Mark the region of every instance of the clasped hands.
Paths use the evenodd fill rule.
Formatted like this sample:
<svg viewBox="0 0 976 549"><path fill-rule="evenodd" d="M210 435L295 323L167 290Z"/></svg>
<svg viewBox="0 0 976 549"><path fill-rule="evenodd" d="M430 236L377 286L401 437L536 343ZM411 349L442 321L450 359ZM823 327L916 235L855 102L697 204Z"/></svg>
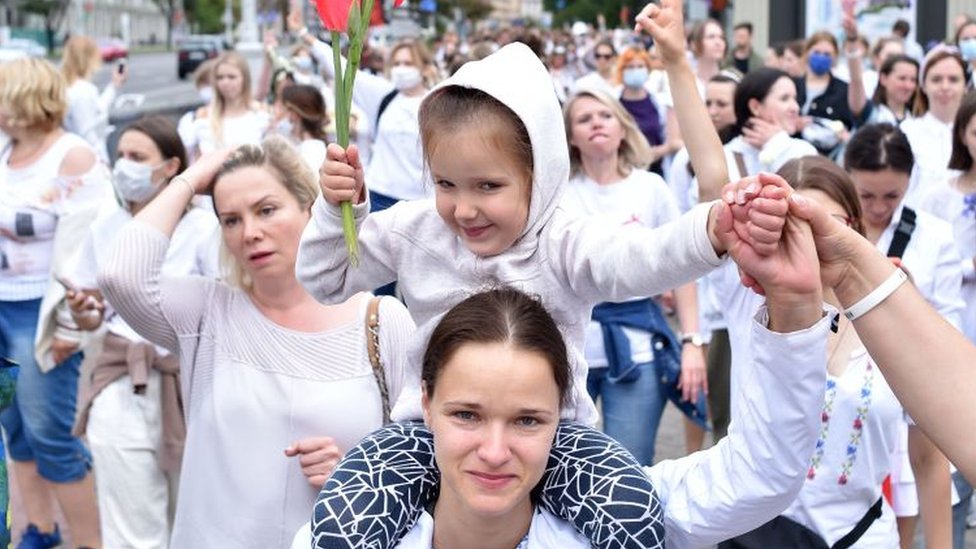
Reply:
<svg viewBox="0 0 976 549"><path fill-rule="evenodd" d="M810 224L811 202L797 195L785 180L777 175L762 173L727 185L722 189L722 199L712 207L717 208L713 233L738 266L743 284L756 292L780 303L816 303L819 308L822 298L822 288L819 259L813 230Z"/></svg>

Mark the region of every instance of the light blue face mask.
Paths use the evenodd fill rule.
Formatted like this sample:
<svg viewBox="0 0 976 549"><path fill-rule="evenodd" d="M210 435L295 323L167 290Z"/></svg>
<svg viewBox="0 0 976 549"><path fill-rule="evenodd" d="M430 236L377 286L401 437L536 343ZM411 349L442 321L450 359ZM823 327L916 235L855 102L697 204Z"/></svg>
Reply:
<svg viewBox="0 0 976 549"><path fill-rule="evenodd" d="M964 60L969 61L976 60L976 38L969 38L960 41L958 45L961 54Z"/></svg>
<svg viewBox="0 0 976 549"><path fill-rule="evenodd" d="M649 70L645 67L638 67L634 68L628 68L623 71L623 82L626 87L634 89L643 88L649 77Z"/></svg>

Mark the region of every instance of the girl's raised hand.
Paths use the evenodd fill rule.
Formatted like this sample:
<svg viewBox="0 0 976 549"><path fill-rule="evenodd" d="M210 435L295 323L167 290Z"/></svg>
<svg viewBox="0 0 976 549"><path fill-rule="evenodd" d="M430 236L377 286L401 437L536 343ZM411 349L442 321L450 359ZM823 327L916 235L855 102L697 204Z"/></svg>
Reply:
<svg viewBox="0 0 976 549"><path fill-rule="evenodd" d="M647 4L636 17L635 31L644 31L652 35L662 60L666 65L685 61L685 51L686 41L681 0L661 0L660 5L653 3Z"/></svg>
<svg viewBox="0 0 976 549"><path fill-rule="evenodd" d="M346 150L334 143L327 146L326 159L319 170L319 182L323 196L328 203L337 206L346 201L351 201L354 205L363 201L364 173L357 146L352 144Z"/></svg>

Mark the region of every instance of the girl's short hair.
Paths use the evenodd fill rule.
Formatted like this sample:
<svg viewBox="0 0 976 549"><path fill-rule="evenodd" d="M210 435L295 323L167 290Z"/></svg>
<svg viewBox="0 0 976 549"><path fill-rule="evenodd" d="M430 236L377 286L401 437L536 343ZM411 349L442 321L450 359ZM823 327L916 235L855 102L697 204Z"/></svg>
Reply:
<svg viewBox="0 0 976 549"><path fill-rule="evenodd" d="M508 344L519 350L534 353L544 357L551 367L554 380L557 386L562 407L568 404L572 391L572 375L565 342L557 325L540 300L511 287L501 287L472 295L451 308L439 322L432 332L423 357L422 368L422 383L428 397L433 397L440 373L456 352L466 344L473 343L477 344L500 343Z"/></svg>
<svg viewBox="0 0 976 549"><path fill-rule="evenodd" d="M855 170L859 171L876 172L888 169L907 175L911 174L914 163L914 156L909 141L903 132L896 126L889 123L866 124L853 134L846 147L844 158L845 168L849 171Z"/></svg>
<svg viewBox="0 0 976 549"><path fill-rule="evenodd" d="M835 36L831 33L827 31L818 31L809 36L805 41L803 50L804 54L808 53L818 42L828 42L832 47L834 51L834 58L839 54L839 46Z"/></svg>
<svg viewBox="0 0 976 549"><path fill-rule="evenodd" d="M526 127L516 114L501 102L482 90L453 85L442 87L428 94L421 104L418 115L421 141L425 165L429 166L434 152L443 138L463 128L474 128L480 130L494 150L506 155L524 169L525 181L531 183L533 178L534 162L532 144Z"/></svg>
<svg viewBox="0 0 976 549"><path fill-rule="evenodd" d="M924 91L924 84L929 68L937 64L946 59L953 59L959 66L963 77L964 85L967 77L967 63L963 59L957 50L953 47L942 46L938 46L926 55L921 66L918 83L918 90L915 96L913 111L913 115L918 116L924 115L929 109L929 105L928 98Z"/></svg>
<svg viewBox="0 0 976 549"><path fill-rule="evenodd" d="M295 148L281 136L267 137L260 145L247 144L239 146L224 162L218 170L208 190L212 196L216 186L223 177L240 169L248 167L262 167L272 174L276 179L296 200L304 210L309 211L319 191L316 179ZM220 256L220 265L223 276L229 283L242 288L249 288L252 282L242 266L236 262L222 241ZM215 212L219 211L215 198L213 205Z"/></svg>
<svg viewBox="0 0 976 549"><path fill-rule="evenodd" d="M48 132L62 126L67 111L66 94L66 82L64 76L47 60L35 58L25 58L0 63L0 105L12 114L11 123L16 126Z"/></svg>
<svg viewBox="0 0 976 549"><path fill-rule="evenodd" d="M623 107L619 101L604 91L595 89L587 89L577 93L566 102L563 111L564 122L567 139L572 135L572 108L580 98L587 97L595 100L609 108L624 129L624 137L620 145L618 153L618 170L622 173L628 173L634 169L646 169L654 158L648 141L629 112ZM579 149L573 145L569 145L571 176L578 174L582 168L582 162Z"/></svg>
<svg viewBox="0 0 976 549"><path fill-rule="evenodd" d="M808 189L819 190L842 206L850 222L850 226L860 234L864 234L861 205L853 182L848 174L833 161L818 155L810 155L792 159L783 165L777 173L787 181L797 191Z"/></svg>
<svg viewBox="0 0 976 549"><path fill-rule="evenodd" d="M917 60L905 54L892 55L884 61L878 71L880 75L890 76L896 65L903 63L913 65L916 70L916 84L918 84L918 76L919 64ZM887 103L886 89L879 82L872 97L872 102L876 105L883 105ZM918 94L918 85L916 89L906 105L906 108L910 108Z"/></svg>
<svg viewBox="0 0 976 549"><path fill-rule="evenodd" d="M316 87L309 85L294 84L287 87L283 90L281 99L284 106L298 115L301 119L300 123L302 128L316 139L327 141L325 127L329 121L324 98L321 92Z"/></svg>
<svg viewBox="0 0 976 549"><path fill-rule="evenodd" d="M640 60L649 70L652 64L652 60L649 54L644 48L637 46L631 46L624 49L619 56L615 69L614 79L617 84L623 83L623 73L627 65L636 60Z"/></svg>
<svg viewBox="0 0 976 549"><path fill-rule="evenodd" d="M969 91L964 97L957 111L953 127L952 150L951 156L949 161L948 168L963 171L969 171L973 166L973 158L963 140L967 127L974 115L976 115L976 91Z"/></svg>
<svg viewBox="0 0 976 549"><path fill-rule="evenodd" d="M98 46L92 39L85 36L77 35L71 37L64 45L62 53L62 71L68 84L80 79L87 79L98 69L102 62L101 56Z"/></svg>
<svg viewBox="0 0 976 549"><path fill-rule="evenodd" d="M129 125L123 130L122 134L132 131L139 132L150 138L159 150L164 161L176 157L179 161L179 167L176 174L188 168L186 149L180 137L175 124L167 118L159 115L151 115L139 119Z"/></svg>
<svg viewBox="0 0 976 549"><path fill-rule="evenodd" d="M734 98L734 106L736 122L732 132L736 135L741 134L742 130L753 115L749 107L749 101L755 99L760 102L765 100L773 86L781 79L785 78L792 81L790 77L785 71L769 67L763 67L752 71L745 75L736 87Z"/></svg>

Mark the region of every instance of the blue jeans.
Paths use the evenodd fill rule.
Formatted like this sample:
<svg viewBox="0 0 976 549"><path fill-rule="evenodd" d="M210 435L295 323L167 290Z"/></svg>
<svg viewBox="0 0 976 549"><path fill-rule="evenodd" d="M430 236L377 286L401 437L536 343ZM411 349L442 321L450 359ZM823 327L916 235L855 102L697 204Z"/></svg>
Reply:
<svg viewBox="0 0 976 549"><path fill-rule="evenodd" d="M952 517L953 549L965 549L965 537L967 526L966 522L971 502L971 497L973 494L973 488L966 480L958 470L951 476L961 501L952 508Z"/></svg>
<svg viewBox="0 0 976 549"><path fill-rule="evenodd" d="M661 389L653 362L646 362L636 366L642 373L637 380L627 383L614 383L608 380L609 368L591 368L588 373L587 382L587 391L595 403L600 398L603 418L603 431L632 453L638 463L642 465L652 465L655 451L656 435L667 400Z"/></svg>
<svg viewBox="0 0 976 549"><path fill-rule="evenodd" d="M48 481L59 483L73 482L83 479L91 467L91 456L80 440L71 434L76 409L79 376L82 354L77 352L47 373L42 373L34 358L34 341L41 299L0 303L0 356L6 356L18 364L19 369L13 401L7 409L0 413L0 420L6 435L8 452L14 461L35 461L40 475Z"/></svg>
<svg viewBox="0 0 976 549"><path fill-rule="evenodd" d="M381 211L387 209L401 200L372 191L369 191L370 209L370 213ZM385 295L396 297L396 282L392 282L374 290L373 294L377 296Z"/></svg>

